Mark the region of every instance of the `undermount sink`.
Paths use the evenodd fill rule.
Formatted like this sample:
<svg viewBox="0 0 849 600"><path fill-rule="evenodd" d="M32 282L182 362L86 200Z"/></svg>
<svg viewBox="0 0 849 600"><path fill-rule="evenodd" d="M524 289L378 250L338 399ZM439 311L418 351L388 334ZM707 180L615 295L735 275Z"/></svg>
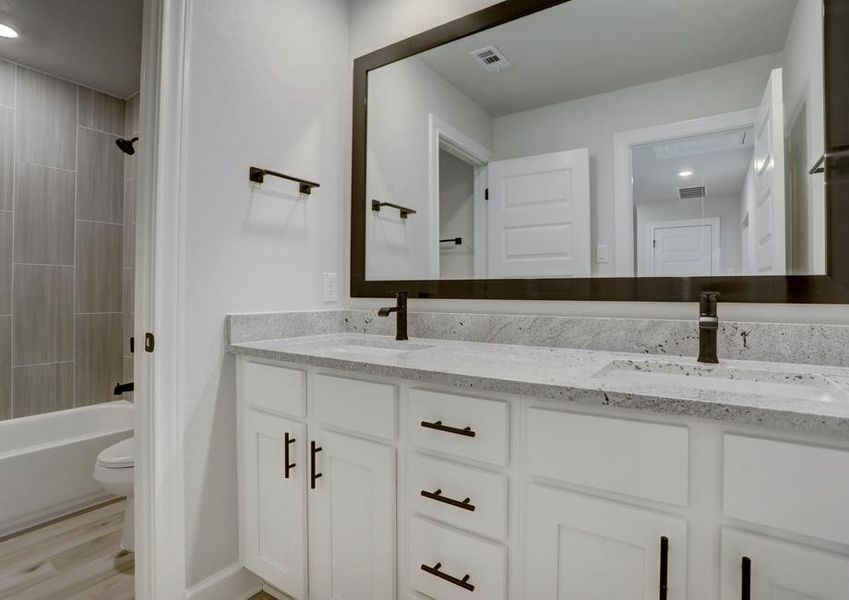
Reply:
<svg viewBox="0 0 849 600"><path fill-rule="evenodd" d="M686 388L729 393L826 402L849 401L849 390L830 379L816 374L761 370L719 365L711 366L666 362L615 360L592 376L604 382L654 385L664 387Z"/></svg>
<svg viewBox="0 0 849 600"><path fill-rule="evenodd" d="M427 349L433 347L429 345L412 342L388 340L346 340L336 345L328 347L325 351L334 354L354 355L376 357L384 357L388 358L402 356L411 352Z"/></svg>

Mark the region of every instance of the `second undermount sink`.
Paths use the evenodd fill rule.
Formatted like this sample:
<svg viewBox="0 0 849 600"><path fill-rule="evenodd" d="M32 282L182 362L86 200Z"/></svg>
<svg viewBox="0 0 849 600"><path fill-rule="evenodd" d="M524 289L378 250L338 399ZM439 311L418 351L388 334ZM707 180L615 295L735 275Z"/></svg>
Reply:
<svg viewBox="0 0 849 600"><path fill-rule="evenodd" d="M719 392L825 402L849 401L849 389L833 380L822 375L798 372L762 370L721 365L711 366L681 363L626 360L615 360L592 376L604 382L638 384L714 391Z"/></svg>
<svg viewBox="0 0 849 600"><path fill-rule="evenodd" d="M337 354L351 356L366 356L375 358L379 357L392 358L402 356L412 352L431 348L432 346L413 342L388 340L372 340L353 339L341 341L337 344L327 347L325 351L331 354Z"/></svg>

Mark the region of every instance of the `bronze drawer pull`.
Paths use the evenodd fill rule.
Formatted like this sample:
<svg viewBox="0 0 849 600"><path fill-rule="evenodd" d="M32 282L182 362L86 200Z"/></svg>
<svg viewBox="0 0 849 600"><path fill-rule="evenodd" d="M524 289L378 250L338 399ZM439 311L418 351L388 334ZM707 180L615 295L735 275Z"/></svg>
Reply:
<svg viewBox="0 0 849 600"><path fill-rule="evenodd" d="M433 567L423 564L421 565L421 569L426 572L439 578L458 586L471 592L474 592L475 586L467 582L471 577L467 574L461 579L449 575L439 570L442 565L438 562Z"/></svg>
<svg viewBox="0 0 849 600"><path fill-rule="evenodd" d="M294 443L297 440L287 432L286 432L284 436L284 478L286 479L290 478L290 471L297 465L293 462L290 462L290 445Z"/></svg>
<svg viewBox="0 0 849 600"><path fill-rule="evenodd" d="M468 426L464 428L459 428L443 425L442 420L433 422L424 421L420 422L422 427L469 437L475 437L476 433Z"/></svg>
<svg viewBox="0 0 849 600"><path fill-rule="evenodd" d="M743 556L741 562L742 577L741 578L741 600L750 600L751 596L751 560L749 557Z"/></svg>
<svg viewBox="0 0 849 600"><path fill-rule="evenodd" d="M666 600L668 592L668 558L669 540L665 535L660 538L660 562L659 585L659 600Z"/></svg>
<svg viewBox="0 0 849 600"><path fill-rule="evenodd" d="M318 473L316 470L316 454L321 451L322 451L322 447L316 445L316 441L310 441L311 447L311 489L316 489L316 480L321 477L322 477L322 473Z"/></svg>
<svg viewBox="0 0 849 600"><path fill-rule="evenodd" d="M461 501L447 497L442 495L442 489L438 489L434 492L423 490L421 492L421 496L466 510L471 511L475 511L475 505L471 504L471 501L468 497Z"/></svg>

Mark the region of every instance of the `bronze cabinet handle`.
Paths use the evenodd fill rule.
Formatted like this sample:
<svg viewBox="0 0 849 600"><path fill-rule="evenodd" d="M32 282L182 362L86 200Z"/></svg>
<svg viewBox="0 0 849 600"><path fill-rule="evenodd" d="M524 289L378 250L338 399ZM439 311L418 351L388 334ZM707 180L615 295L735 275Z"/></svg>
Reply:
<svg viewBox="0 0 849 600"><path fill-rule="evenodd" d="M311 468L311 489L315 489L316 485L316 480L321 477L322 477L322 473L318 473L316 470L316 454L321 451L322 451L322 447L316 445L316 441L311 441L311 460L310 464Z"/></svg>
<svg viewBox="0 0 849 600"><path fill-rule="evenodd" d="M443 424L441 420L433 422L421 421L421 427L422 427L469 437L475 437L476 433L468 426L464 428L451 427Z"/></svg>
<svg viewBox="0 0 849 600"><path fill-rule="evenodd" d="M287 432L286 432L284 436L284 478L286 479L290 478L290 472L296 465L294 462L290 463L290 445L294 443L297 440Z"/></svg>
<svg viewBox="0 0 849 600"><path fill-rule="evenodd" d="M665 535L660 538L660 561L659 600L666 600L668 591L668 554L669 540Z"/></svg>
<svg viewBox="0 0 849 600"><path fill-rule="evenodd" d="M421 496L433 500L440 502L466 510L471 511L475 511L475 506L468 497L461 501L444 496L441 489L437 489L436 491L432 492L424 490L421 491Z"/></svg>
<svg viewBox="0 0 849 600"><path fill-rule="evenodd" d="M741 600L750 600L751 596L751 559L743 555L741 563L742 576L741 591Z"/></svg>
<svg viewBox="0 0 849 600"><path fill-rule="evenodd" d="M466 574L462 579L458 579L439 570L442 564L438 562L433 567L423 564L421 566L421 570L469 591L473 592L475 588L473 584L469 583L470 575Z"/></svg>

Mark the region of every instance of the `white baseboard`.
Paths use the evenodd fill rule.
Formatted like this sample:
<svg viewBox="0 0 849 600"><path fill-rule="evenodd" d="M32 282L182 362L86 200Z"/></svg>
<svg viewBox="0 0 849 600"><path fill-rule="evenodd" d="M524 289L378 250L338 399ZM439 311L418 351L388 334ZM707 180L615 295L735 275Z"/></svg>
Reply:
<svg viewBox="0 0 849 600"><path fill-rule="evenodd" d="M247 600L262 590L262 581L255 575L241 567L238 563L234 563L188 589L186 593L186 600Z"/></svg>

